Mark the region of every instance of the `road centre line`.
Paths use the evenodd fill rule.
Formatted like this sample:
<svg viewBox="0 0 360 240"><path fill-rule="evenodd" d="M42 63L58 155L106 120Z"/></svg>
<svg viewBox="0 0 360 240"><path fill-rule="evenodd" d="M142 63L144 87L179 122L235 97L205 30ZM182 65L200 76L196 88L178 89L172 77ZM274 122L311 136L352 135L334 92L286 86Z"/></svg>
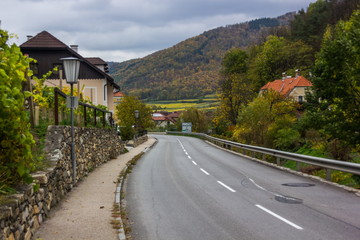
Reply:
<svg viewBox="0 0 360 240"><path fill-rule="evenodd" d="M303 230L303 228L282 217L271 211L260 205L254 205L257 207L266 212L282 221L299 230Z"/></svg>
<svg viewBox="0 0 360 240"><path fill-rule="evenodd" d="M200 169L201 171L207 175L210 175L208 172L201 168Z"/></svg>
<svg viewBox="0 0 360 240"><path fill-rule="evenodd" d="M235 193L236 191L225 184L220 181L217 181L218 183L230 191Z"/></svg>
<svg viewBox="0 0 360 240"><path fill-rule="evenodd" d="M218 183L230 191L235 193L236 191L222 182L221 181L217 181ZM177 139L183 150L189 159L192 159L186 150L183 145L179 139ZM200 169L204 174L209 175L211 175L208 172L201 168ZM197 166L198 164L194 161L192 160L192 163Z"/></svg>

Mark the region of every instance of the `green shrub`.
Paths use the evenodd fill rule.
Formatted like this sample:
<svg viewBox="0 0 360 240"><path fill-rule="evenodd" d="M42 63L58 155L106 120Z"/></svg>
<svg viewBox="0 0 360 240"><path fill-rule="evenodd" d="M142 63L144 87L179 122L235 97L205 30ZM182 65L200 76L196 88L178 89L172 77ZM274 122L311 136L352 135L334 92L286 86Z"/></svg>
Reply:
<svg viewBox="0 0 360 240"><path fill-rule="evenodd" d="M34 143L33 137L30 132L30 125L28 115L24 108L24 103L25 97L22 91L22 85L26 80L30 59L24 56L21 52L19 47L14 44L10 46L7 43L10 37L6 31L0 29L0 173L1 179L6 179L6 182L0 183L0 190L6 189L6 185L9 186L16 184L22 181L31 182L30 173L34 166L32 159L32 153L31 148Z"/></svg>
<svg viewBox="0 0 360 240"><path fill-rule="evenodd" d="M277 138L274 141L276 149L277 148L283 150L291 150L295 148L299 143L300 139L300 133L297 131L291 128L285 128L278 130L275 137Z"/></svg>

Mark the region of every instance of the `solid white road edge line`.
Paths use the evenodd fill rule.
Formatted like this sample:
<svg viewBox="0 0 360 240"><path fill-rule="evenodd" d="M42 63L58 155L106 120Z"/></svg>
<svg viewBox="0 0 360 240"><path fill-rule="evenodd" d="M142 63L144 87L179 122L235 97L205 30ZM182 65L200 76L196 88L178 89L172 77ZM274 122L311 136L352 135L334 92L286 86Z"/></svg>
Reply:
<svg viewBox="0 0 360 240"><path fill-rule="evenodd" d="M220 181L217 181L219 184L226 188L230 191L235 193L236 191L225 184Z"/></svg>
<svg viewBox="0 0 360 240"><path fill-rule="evenodd" d="M208 172L201 168L200 169L201 171L207 175L210 175Z"/></svg>
<svg viewBox="0 0 360 240"><path fill-rule="evenodd" d="M257 207L266 212L282 221L299 230L303 230L303 228L282 217L271 211L267 209L260 205L254 205Z"/></svg>

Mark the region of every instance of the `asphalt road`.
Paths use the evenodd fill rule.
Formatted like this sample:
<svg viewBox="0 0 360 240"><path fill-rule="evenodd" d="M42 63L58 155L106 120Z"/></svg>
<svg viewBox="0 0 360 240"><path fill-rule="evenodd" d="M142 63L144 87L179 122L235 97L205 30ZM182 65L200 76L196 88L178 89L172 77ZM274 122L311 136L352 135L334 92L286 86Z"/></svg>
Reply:
<svg viewBox="0 0 360 240"><path fill-rule="evenodd" d="M128 178L126 198L128 215L132 225L132 237L136 240L225 240L229 239L280 240L300 239L313 240L325 239L330 240L353 239L360 240L360 197L329 185L266 166L219 149L195 138L157 135L158 143L144 155Z"/></svg>

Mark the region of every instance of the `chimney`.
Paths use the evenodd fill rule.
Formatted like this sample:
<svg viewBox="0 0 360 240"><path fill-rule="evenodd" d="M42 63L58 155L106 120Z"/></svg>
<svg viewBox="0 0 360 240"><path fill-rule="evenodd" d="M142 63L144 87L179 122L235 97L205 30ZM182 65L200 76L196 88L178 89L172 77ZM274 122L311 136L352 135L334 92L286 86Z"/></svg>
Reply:
<svg viewBox="0 0 360 240"><path fill-rule="evenodd" d="M76 52L78 52L78 45L70 45L70 48Z"/></svg>
<svg viewBox="0 0 360 240"><path fill-rule="evenodd" d="M28 41L29 40L34 37L32 35L28 35L26 36Z"/></svg>
<svg viewBox="0 0 360 240"><path fill-rule="evenodd" d="M282 81L283 81L287 78L286 73L287 72L283 72L282 75Z"/></svg>
<svg viewBox="0 0 360 240"><path fill-rule="evenodd" d="M300 70L298 69L296 69L295 74L295 78L299 77L300 75Z"/></svg>

